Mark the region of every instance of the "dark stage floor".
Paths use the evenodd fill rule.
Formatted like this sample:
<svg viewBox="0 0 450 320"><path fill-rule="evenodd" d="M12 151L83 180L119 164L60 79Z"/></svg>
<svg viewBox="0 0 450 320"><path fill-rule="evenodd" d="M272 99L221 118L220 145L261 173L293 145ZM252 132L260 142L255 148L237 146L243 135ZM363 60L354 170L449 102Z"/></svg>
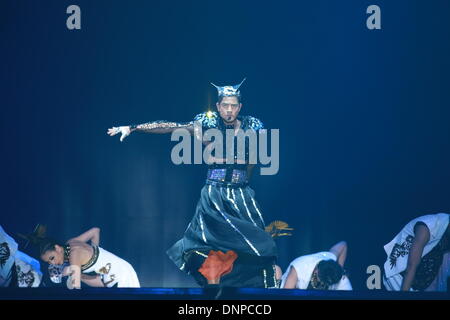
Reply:
<svg viewBox="0 0 450 320"><path fill-rule="evenodd" d="M213 299L226 300L450 300L450 294L437 292L415 293L388 292L380 290L368 291L318 291L296 290L271 289L237 288L209 288L205 289L197 288L156 288L122 289L84 288L81 290L70 290L62 288L12 289L8 288L0 288L0 300L70 300L74 299L87 300L209 300Z"/></svg>

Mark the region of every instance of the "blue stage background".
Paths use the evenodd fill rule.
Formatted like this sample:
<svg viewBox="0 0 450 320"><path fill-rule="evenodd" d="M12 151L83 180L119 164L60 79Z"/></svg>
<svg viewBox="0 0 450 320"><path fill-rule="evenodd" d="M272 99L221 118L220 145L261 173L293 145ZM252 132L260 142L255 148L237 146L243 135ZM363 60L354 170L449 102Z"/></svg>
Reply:
<svg viewBox="0 0 450 320"><path fill-rule="evenodd" d="M253 176L252 184L266 221L283 220L295 228L293 236L277 239L280 266L284 269L297 256L327 249L339 240L347 240L349 247L347 267L355 289L364 289L369 264L383 265L385 258L383 247L411 219L424 214L450 211L449 75L450 71L450 2L446 0L422 1L326 1L322 0L262 2L250 1L157 1L53 0L41 1L5 0L0 3L1 121L0 125L2 181L1 190L1 225L11 234L31 231L37 222L46 223L53 238L66 240L93 226L101 227L101 245L133 264L144 287L179 287L196 286L194 282L175 267L164 252L181 237L193 214L205 176L205 166L184 165L176 166L170 162L171 141L169 135L133 134L122 143L106 134L108 127L158 120L191 121L196 114L215 106L216 91L209 83L234 84L248 77L241 90L244 96L242 113L260 118L268 128L280 128L280 170L276 176ZM79 5L82 13L82 30L70 32L66 27L66 8L73 3ZM382 30L369 31L366 27L366 8L372 4L380 5L382 13Z"/></svg>

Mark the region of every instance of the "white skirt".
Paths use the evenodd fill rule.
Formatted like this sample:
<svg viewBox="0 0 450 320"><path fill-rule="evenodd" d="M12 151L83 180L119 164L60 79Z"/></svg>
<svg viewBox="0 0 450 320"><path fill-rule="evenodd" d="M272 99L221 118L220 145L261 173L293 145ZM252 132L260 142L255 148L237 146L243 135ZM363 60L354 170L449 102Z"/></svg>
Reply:
<svg viewBox="0 0 450 320"><path fill-rule="evenodd" d="M131 264L102 248L98 247L94 247L94 254L91 260L86 265L82 266L82 273L90 273L94 272L100 275L102 281L106 287L111 287L116 286L120 288L139 288L140 284L136 273Z"/></svg>

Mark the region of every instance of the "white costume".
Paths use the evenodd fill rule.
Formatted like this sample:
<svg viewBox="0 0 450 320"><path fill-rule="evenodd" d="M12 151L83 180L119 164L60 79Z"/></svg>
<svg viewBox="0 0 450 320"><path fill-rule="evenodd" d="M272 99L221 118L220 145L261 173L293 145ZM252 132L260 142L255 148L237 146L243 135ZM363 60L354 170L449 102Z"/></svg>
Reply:
<svg viewBox="0 0 450 320"><path fill-rule="evenodd" d="M326 260L330 260L337 261L337 257L333 253L329 252L321 252L312 254L299 257L291 262L285 273L283 274L282 279L281 288L284 287L291 268L294 268L297 274L297 280L296 289L307 289L311 279L314 270L317 265L320 261ZM348 278L344 275L338 283L333 285L329 287L329 290L352 290L351 284Z"/></svg>
<svg viewBox="0 0 450 320"><path fill-rule="evenodd" d="M38 287L40 284L42 279L42 275L39 262L35 259L18 250L18 246L14 239L5 232L0 225L0 287L6 287L10 286L19 287ZM11 281L17 277L17 283L11 283ZM17 276L13 276L15 272Z"/></svg>
<svg viewBox="0 0 450 320"><path fill-rule="evenodd" d="M428 227L430 234L430 240L423 249L422 258L426 255L438 244L445 233L449 224L449 214L445 213L438 213L440 214L427 215L417 218L408 223L396 237L391 242L383 247L387 255L387 259L384 265L384 272L383 281L387 290L392 291L397 291L401 290L403 277L400 273L406 270L410 249L415 235L414 228L418 222L422 222ZM450 273L449 262L450 254L445 254L441 268L433 286L434 289L440 291L446 291L446 280Z"/></svg>
<svg viewBox="0 0 450 320"><path fill-rule="evenodd" d="M82 273L90 273L94 272L100 275L102 281L106 287L112 287L116 285L120 288L136 288L141 287L136 273L132 266L126 261L122 259L102 248L98 247L94 247L94 253L90 261L86 264L82 266Z"/></svg>

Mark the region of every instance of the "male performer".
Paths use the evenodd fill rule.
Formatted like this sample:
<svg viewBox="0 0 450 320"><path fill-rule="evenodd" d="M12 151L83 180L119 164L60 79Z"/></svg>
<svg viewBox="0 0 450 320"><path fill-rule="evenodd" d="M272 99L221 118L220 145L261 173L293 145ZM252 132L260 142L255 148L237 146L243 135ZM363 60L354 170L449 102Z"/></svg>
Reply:
<svg viewBox="0 0 450 320"><path fill-rule="evenodd" d="M248 182L251 164L250 165L248 144L245 153L245 159L240 159L235 154L233 163L225 163L224 159L215 156L208 169L206 183L202 190L195 213L182 239L175 243L167 252L169 256L180 269L192 275L200 285L217 284L224 286L257 287L276 287L275 270L276 246L272 238L264 229L265 225L261 211L255 199L255 192L249 187ZM179 123L168 121L155 121L137 125L114 127L108 130L108 134L112 136L121 133L121 141L133 131L152 133L170 133L179 128L185 128L197 137L199 123L203 132L209 129L219 129L226 137L226 129L234 130L234 138L235 146L239 129L257 131L263 128L261 121L251 116L240 116L242 106L240 90L242 82L238 85L218 87L214 85L218 91L217 112L210 111L199 114L191 122Z"/></svg>

